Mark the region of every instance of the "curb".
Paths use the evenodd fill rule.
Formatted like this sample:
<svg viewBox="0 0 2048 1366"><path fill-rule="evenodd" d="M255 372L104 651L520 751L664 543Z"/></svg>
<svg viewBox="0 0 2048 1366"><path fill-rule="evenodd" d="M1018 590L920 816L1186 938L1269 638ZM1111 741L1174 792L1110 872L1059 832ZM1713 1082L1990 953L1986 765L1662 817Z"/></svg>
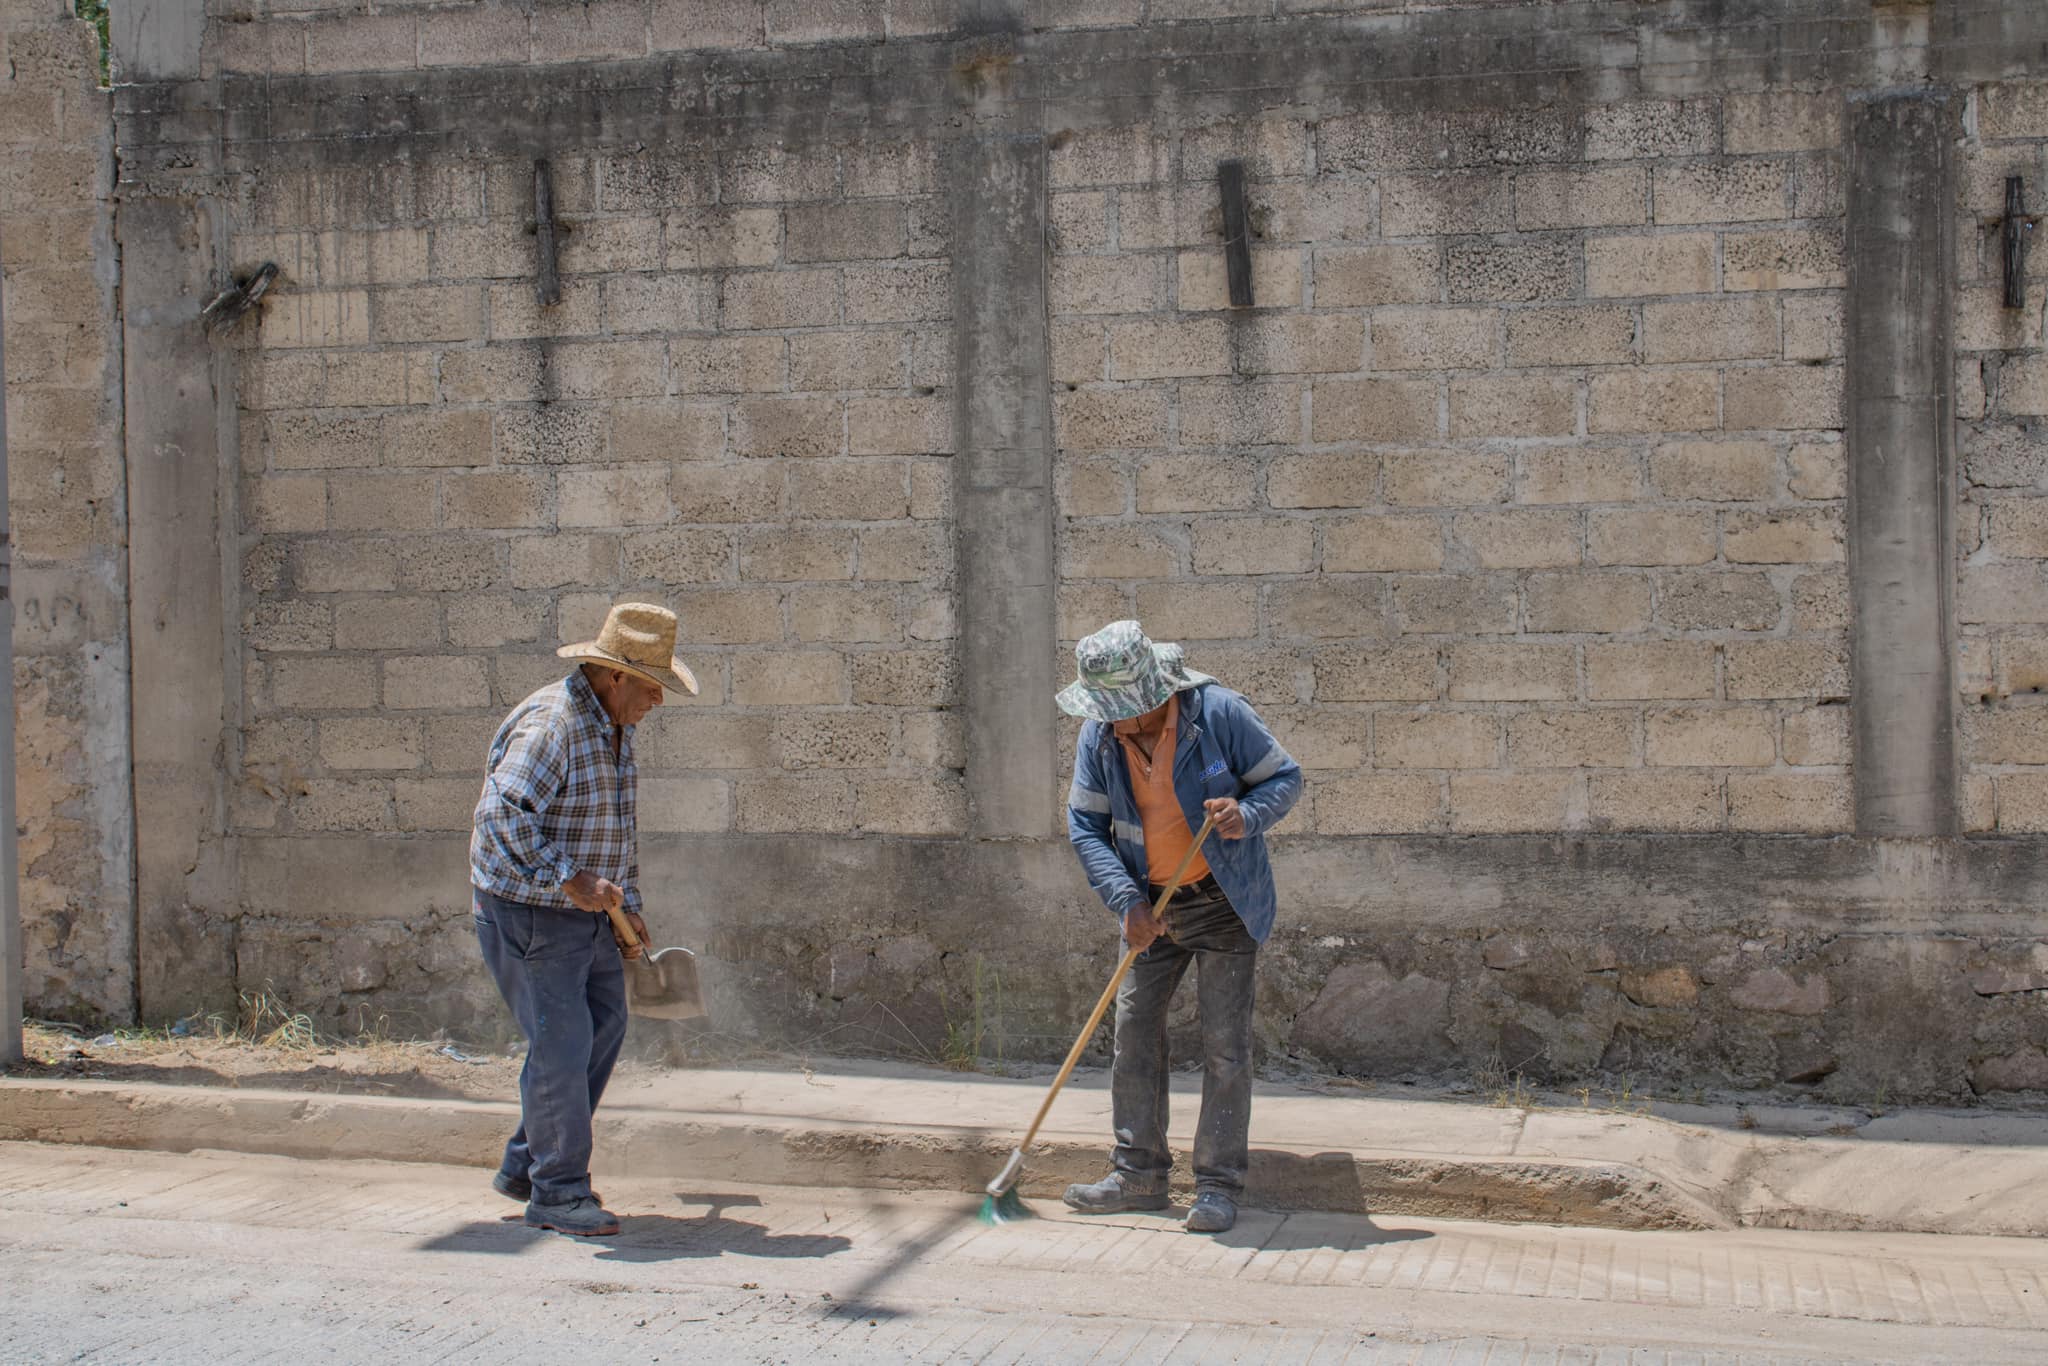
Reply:
<svg viewBox="0 0 2048 1366"><path fill-rule="evenodd" d="M519 1111L503 1102L422 1100L125 1083L0 1080L0 1139L175 1152L207 1150L303 1158L402 1161L493 1167ZM1370 1150L1328 1151L1267 1145L1253 1149L1246 1203L1281 1210L1540 1223L1624 1230L1728 1228L1734 1221L1654 1174L1635 1166L1562 1158L1496 1158ZM596 1167L622 1167L639 1176L707 1179L764 1185L956 1190L976 1196L1010 1152L1010 1139L978 1129L801 1121L779 1116L717 1115L607 1105L598 1121ZM1067 1183L1099 1178L1104 1159L1102 1137L1057 1133L1034 1144L1019 1190L1028 1197L1056 1199ZM1177 1193L1193 1188L1183 1160L1173 1175Z"/></svg>

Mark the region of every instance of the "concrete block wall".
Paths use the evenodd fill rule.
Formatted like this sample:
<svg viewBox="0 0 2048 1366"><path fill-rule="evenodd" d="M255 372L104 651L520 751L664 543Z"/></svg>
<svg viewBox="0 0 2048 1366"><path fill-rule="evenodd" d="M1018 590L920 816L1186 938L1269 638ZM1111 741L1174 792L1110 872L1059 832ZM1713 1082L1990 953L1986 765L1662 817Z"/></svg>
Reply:
<svg viewBox="0 0 2048 1366"><path fill-rule="evenodd" d="M125 480L119 441L121 350L114 305L117 267L110 245L112 162L109 98L100 86L98 38L58 0L12 0L0 10L0 35L7 56L0 94L0 268L4 268L6 393L13 576L20 892L30 1009L95 1021L129 1018L135 1008L128 686Z"/></svg>
<svg viewBox="0 0 2048 1366"><path fill-rule="evenodd" d="M2048 269L2043 269L2037 230L2023 307L2005 308L2001 223L2007 176L2023 176L2029 212L2048 204L2048 82L2009 82L1983 87L1970 104L1956 178L1956 397L1958 432L1958 687L1969 828L2014 833L2048 831L2048 565L2048 353L2043 350L2044 300L2048 300Z"/></svg>
<svg viewBox="0 0 2048 1366"><path fill-rule="evenodd" d="M1061 618L1066 639L1129 614L1257 702L1317 779L1292 834L1623 830L1833 832L1851 828L1842 416L1842 104L1838 94L1761 93L1551 109L1261 119L1182 129L1147 124L1082 135L1052 151L1052 300L1063 523ZM1237 157L1249 168L1255 308L1227 307L1216 165Z"/></svg>
<svg viewBox="0 0 2048 1366"><path fill-rule="evenodd" d="M706 831L958 834L962 825L949 524L950 352L947 229L931 144L838 143L799 150L722 150L709 140L692 147L560 156L551 166L562 238L560 302L537 302L532 161L432 158L390 195L352 172L312 168L263 178L230 236L236 262L278 261L280 301L244 339L239 397L246 698L235 828L289 834L466 831L486 744L507 707L565 671L553 648L595 635L610 602L637 596L675 608L702 692L655 713L640 734L643 826L651 835Z"/></svg>

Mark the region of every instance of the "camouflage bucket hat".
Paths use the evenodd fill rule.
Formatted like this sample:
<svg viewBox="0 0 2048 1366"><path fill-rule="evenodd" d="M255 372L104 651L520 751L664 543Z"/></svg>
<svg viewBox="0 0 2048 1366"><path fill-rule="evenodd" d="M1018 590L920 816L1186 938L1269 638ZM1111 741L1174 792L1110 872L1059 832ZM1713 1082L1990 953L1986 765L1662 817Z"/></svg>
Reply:
<svg viewBox="0 0 2048 1366"><path fill-rule="evenodd" d="M1176 692L1214 679L1185 667L1180 644L1155 645L1145 635L1138 621L1113 622L1080 642L1076 648L1077 680L1057 695L1057 704L1070 715L1107 722L1139 717L1162 705Z"/></svg>

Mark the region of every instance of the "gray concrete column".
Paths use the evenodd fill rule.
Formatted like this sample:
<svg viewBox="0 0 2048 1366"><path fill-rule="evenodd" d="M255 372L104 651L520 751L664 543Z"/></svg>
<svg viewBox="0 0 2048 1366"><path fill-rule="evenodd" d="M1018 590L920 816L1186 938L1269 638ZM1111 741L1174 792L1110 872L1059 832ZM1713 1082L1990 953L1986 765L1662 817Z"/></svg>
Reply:
<svg viewBox="0 0 2048 1366"><path fill-rule="evenodd" d="M204 205L194 198L143 195L122 200L115 224L123 261L122 310L129 533L139 1005L145 1021L161 1021L233 1003L232 881L224 812L227 698L225 578L240 568L232 528L223 526L223 466L212 347L198 320L213 284L213 235Z"/></svg>
<svg viewBox="0 0 2048 1366"><path fill-rule="evenodd" d="M1851 671L1856 831L1870 836L1953 835L1958 828L1954 701L1954 529L1950 194L1951 109L1941 92L1852 98L1849 118L1845 393L1848 465L1848 560L1853 617Z"/></svg>
<svg viewBox="0 0 2048 1366"><path fill-rule="evenodd" d="M957 144L950 176L954 233L955 423L954 500L961 673L970 833L979 838L1035 838L1053 833L1056 808L1056 713L1052 699L1058 685L1054 544L1054 503L1045 248L1045 146L1039 135L988 134L968 137Z"/></svg>
<svg viewBox="0 0 2048 1366"><path fill-rule="evenodd" d="M7 433L5 403L4 305L0 305L0 691L4 691L4 701L0 701L0 1067L15 1064L23 1058L24 968L25 945L19 911L18 850L16 838L15 745L13 667L13 629L12 546L7 497Z"/></svg>

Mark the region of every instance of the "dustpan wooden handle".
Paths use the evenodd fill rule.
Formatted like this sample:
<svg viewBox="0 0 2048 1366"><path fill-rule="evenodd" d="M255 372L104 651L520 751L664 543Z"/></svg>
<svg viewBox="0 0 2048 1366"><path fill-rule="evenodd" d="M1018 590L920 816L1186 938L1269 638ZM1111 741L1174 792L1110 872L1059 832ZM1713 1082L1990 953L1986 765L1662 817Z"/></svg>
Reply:
<svg viewBox="0 0 2048 1366"><path fill-rule="evenodd" d="M1085 1048L1099 1026L1122 981L1142 950L1133 947L1124 954L1109 982L1076 1040L1017 1150L1022 1153L1030 1146L1060 1091L1069 1078ZM1213 815L1206 817L1168 883L1164 885L1152 909L1153 918L1159 918L1181 884L1214 824Z"/></svg>
<svg viewBox="0 0 2048 1366"><path fill-rule="evenodd" d="M615 934L627 949L641 947L641 942L632 925L621 906L606 905L606 912L614 929Z"/></svg>

